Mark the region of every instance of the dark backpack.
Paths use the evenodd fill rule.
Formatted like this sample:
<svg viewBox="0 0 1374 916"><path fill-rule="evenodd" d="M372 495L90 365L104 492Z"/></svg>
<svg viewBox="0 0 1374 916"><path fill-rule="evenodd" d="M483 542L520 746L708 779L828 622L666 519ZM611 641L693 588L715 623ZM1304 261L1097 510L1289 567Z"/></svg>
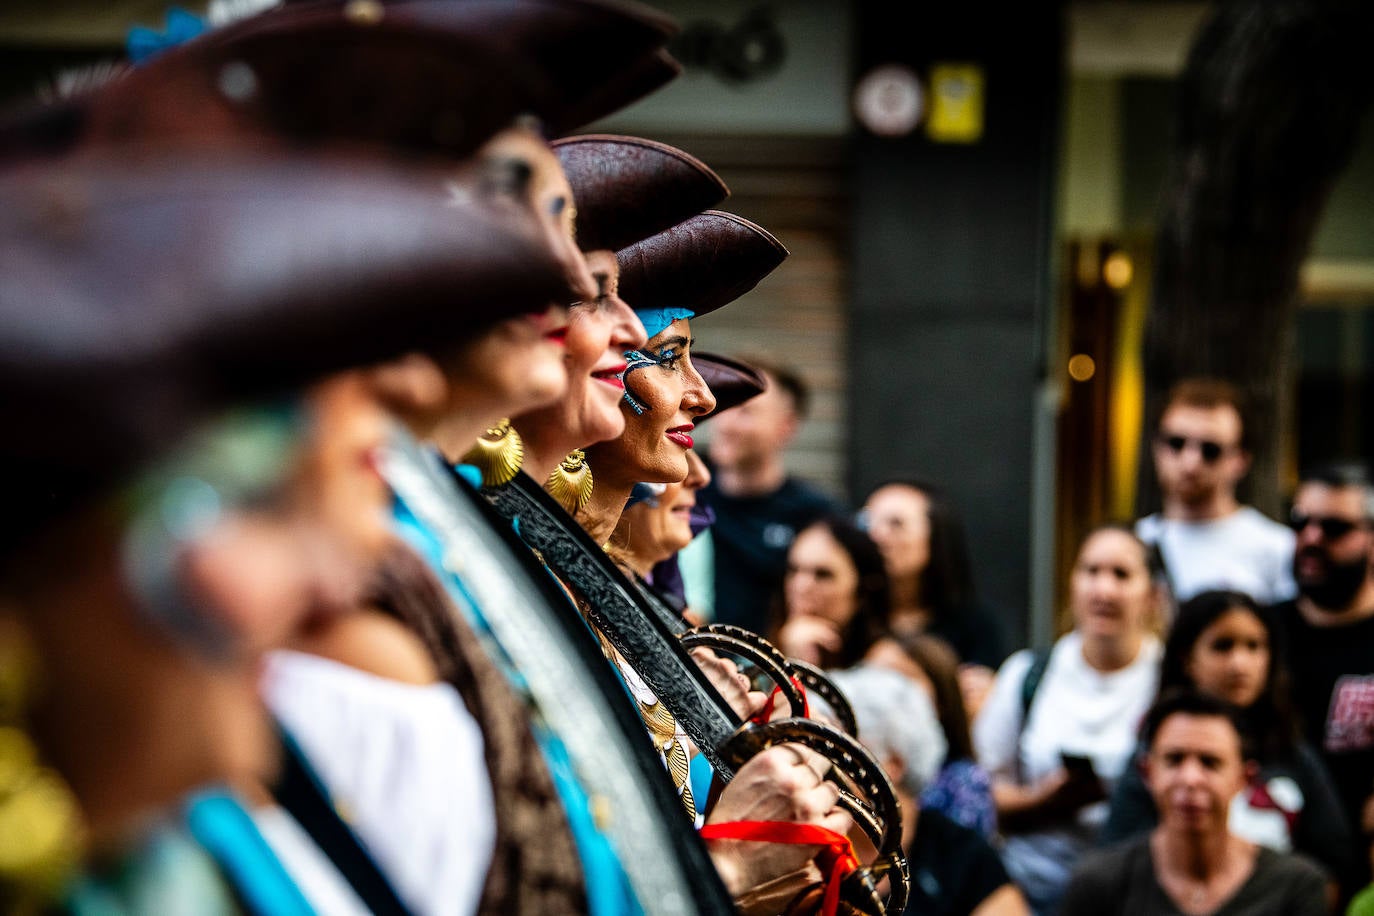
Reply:
<svg viewBox="0 0 1374 916"><path fill-rule="evenodd" d="M1022 728L1023 730L1037 690L1048 666L1053 648L1041 648L1034 650L1031 664L1026 673L1022 683L1021 698Z"/></svg>

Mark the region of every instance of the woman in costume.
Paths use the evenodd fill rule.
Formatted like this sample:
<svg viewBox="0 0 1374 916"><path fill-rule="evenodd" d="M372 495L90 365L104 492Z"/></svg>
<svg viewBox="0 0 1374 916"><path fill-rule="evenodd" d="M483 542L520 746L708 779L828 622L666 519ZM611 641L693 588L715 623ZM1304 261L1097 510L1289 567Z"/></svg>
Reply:
<svg viewBox="0 0 1374 916"><path fill-rule="evenodd" d="M389 331L397 321L424 323L445 342L465 330L444 316L457 281L474 277L452 250L490 238L478 269L528 294L555 290L558 273L522 236L478 210L455 213L411 179L358 167L338 171L321 162L130 161L113 152L78 165L32 168L0 185L7 261L3 272L6 384L21 386L0 399L13 436L3 453L5 477L15 493L3 555L6 675L32 674L29 685L11 682L10 725L30 728L32 744L10 730L4 836L24 839L17 870L5 873L6 911L63 894L70 909L130 904L165 911L163 892L192 885L201 913L236 907L194 845L156 831L153 856L124 856L142 841L149 814L171 814L180 795L204 784L255 785L272 779L275 736L255 691L262 653L354 606L367 562L385 539L385 491L373 463L388 423L362 379L349 375L315 387L300 401L279 400L323 373L396 354L405 344ZM263 842L242 803L218 792L195 800L189 812L191 833L242 865L247 859L286 913L309 909L273 857L252 858ZM303 240L278 272L264 275L254 254L283 236ZM65 882L85 843L110 870ZM267 403L186 432L233 403ZM241 902L258 909L262 882L239 885ZM524 272L501 268L502 249ZM254 265L254 283L240 282L244 265ZM413 234L394 235L402 213Z"/></svg>
<svg viewBox="0 0 1374 916"><path fill-rule="evenodd" d="M661 600L681 614L688 615L675 562L676 554L711 522L710 510L697 505L695 494L710 482L710 471L694 450L688 454L689 474L680 484L637 485L607 547L621 564ZM764 391L767 382L756 370L738 361L711 354L697 353L694 364L717 400L716 409L701 422L741 404Z"/></svg>

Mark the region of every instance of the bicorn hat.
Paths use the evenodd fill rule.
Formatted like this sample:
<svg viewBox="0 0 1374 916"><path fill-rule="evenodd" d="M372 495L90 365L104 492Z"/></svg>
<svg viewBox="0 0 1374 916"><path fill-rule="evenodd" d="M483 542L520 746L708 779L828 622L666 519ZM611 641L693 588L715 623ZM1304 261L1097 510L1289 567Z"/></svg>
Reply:
<svg viewBox="0 0 1374 916"><path fill-rule="evenodd" d="M665 230L726 200L730 191L716 173L697 158L680 149L655 141L627 135L590 134L555 140L552 145L571 186L577 209L576 227L579 246L585 251L608 250L617 251Z"/></svg>

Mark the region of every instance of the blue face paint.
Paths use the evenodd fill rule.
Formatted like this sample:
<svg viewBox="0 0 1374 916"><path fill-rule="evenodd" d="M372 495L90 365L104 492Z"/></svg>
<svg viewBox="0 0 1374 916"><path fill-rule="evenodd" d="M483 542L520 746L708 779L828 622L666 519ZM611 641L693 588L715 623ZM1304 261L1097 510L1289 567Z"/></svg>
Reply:
<svg viewBox="0 0 1374 916"><path fill-rule="evenodd" d="M657 309L635 309L636 313L645 327L647 338L652 339L672 324L675 320L692 318L695 314L691 309L680 307L668 307Z"/></svg>
<svg viewBox="0 0 1374 916"><path fill-rule="evenodd" d="M626 362L626 367L621 375L624 391L623 398L637 416L642 416L646 408L632 395L629 383L629 377L632 372L640 369L659 364L659 360L640 351L629 351L624 354Z"/></svg>

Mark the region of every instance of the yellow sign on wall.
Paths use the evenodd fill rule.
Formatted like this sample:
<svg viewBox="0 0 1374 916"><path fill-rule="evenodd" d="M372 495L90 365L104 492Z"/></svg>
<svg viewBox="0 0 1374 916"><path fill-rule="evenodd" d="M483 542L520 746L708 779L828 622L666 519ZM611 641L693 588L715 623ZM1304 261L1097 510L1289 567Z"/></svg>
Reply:
<svg viewBox="0 0 1374 916"><path fill-rule="evenodd" d="M959 64L945 63L932 65L929 76L930 109L926 125L927 136L934 142L949 143L974 143L980 140L984 129L984 94L985 82L983 69L975 64Z"/></svg>

